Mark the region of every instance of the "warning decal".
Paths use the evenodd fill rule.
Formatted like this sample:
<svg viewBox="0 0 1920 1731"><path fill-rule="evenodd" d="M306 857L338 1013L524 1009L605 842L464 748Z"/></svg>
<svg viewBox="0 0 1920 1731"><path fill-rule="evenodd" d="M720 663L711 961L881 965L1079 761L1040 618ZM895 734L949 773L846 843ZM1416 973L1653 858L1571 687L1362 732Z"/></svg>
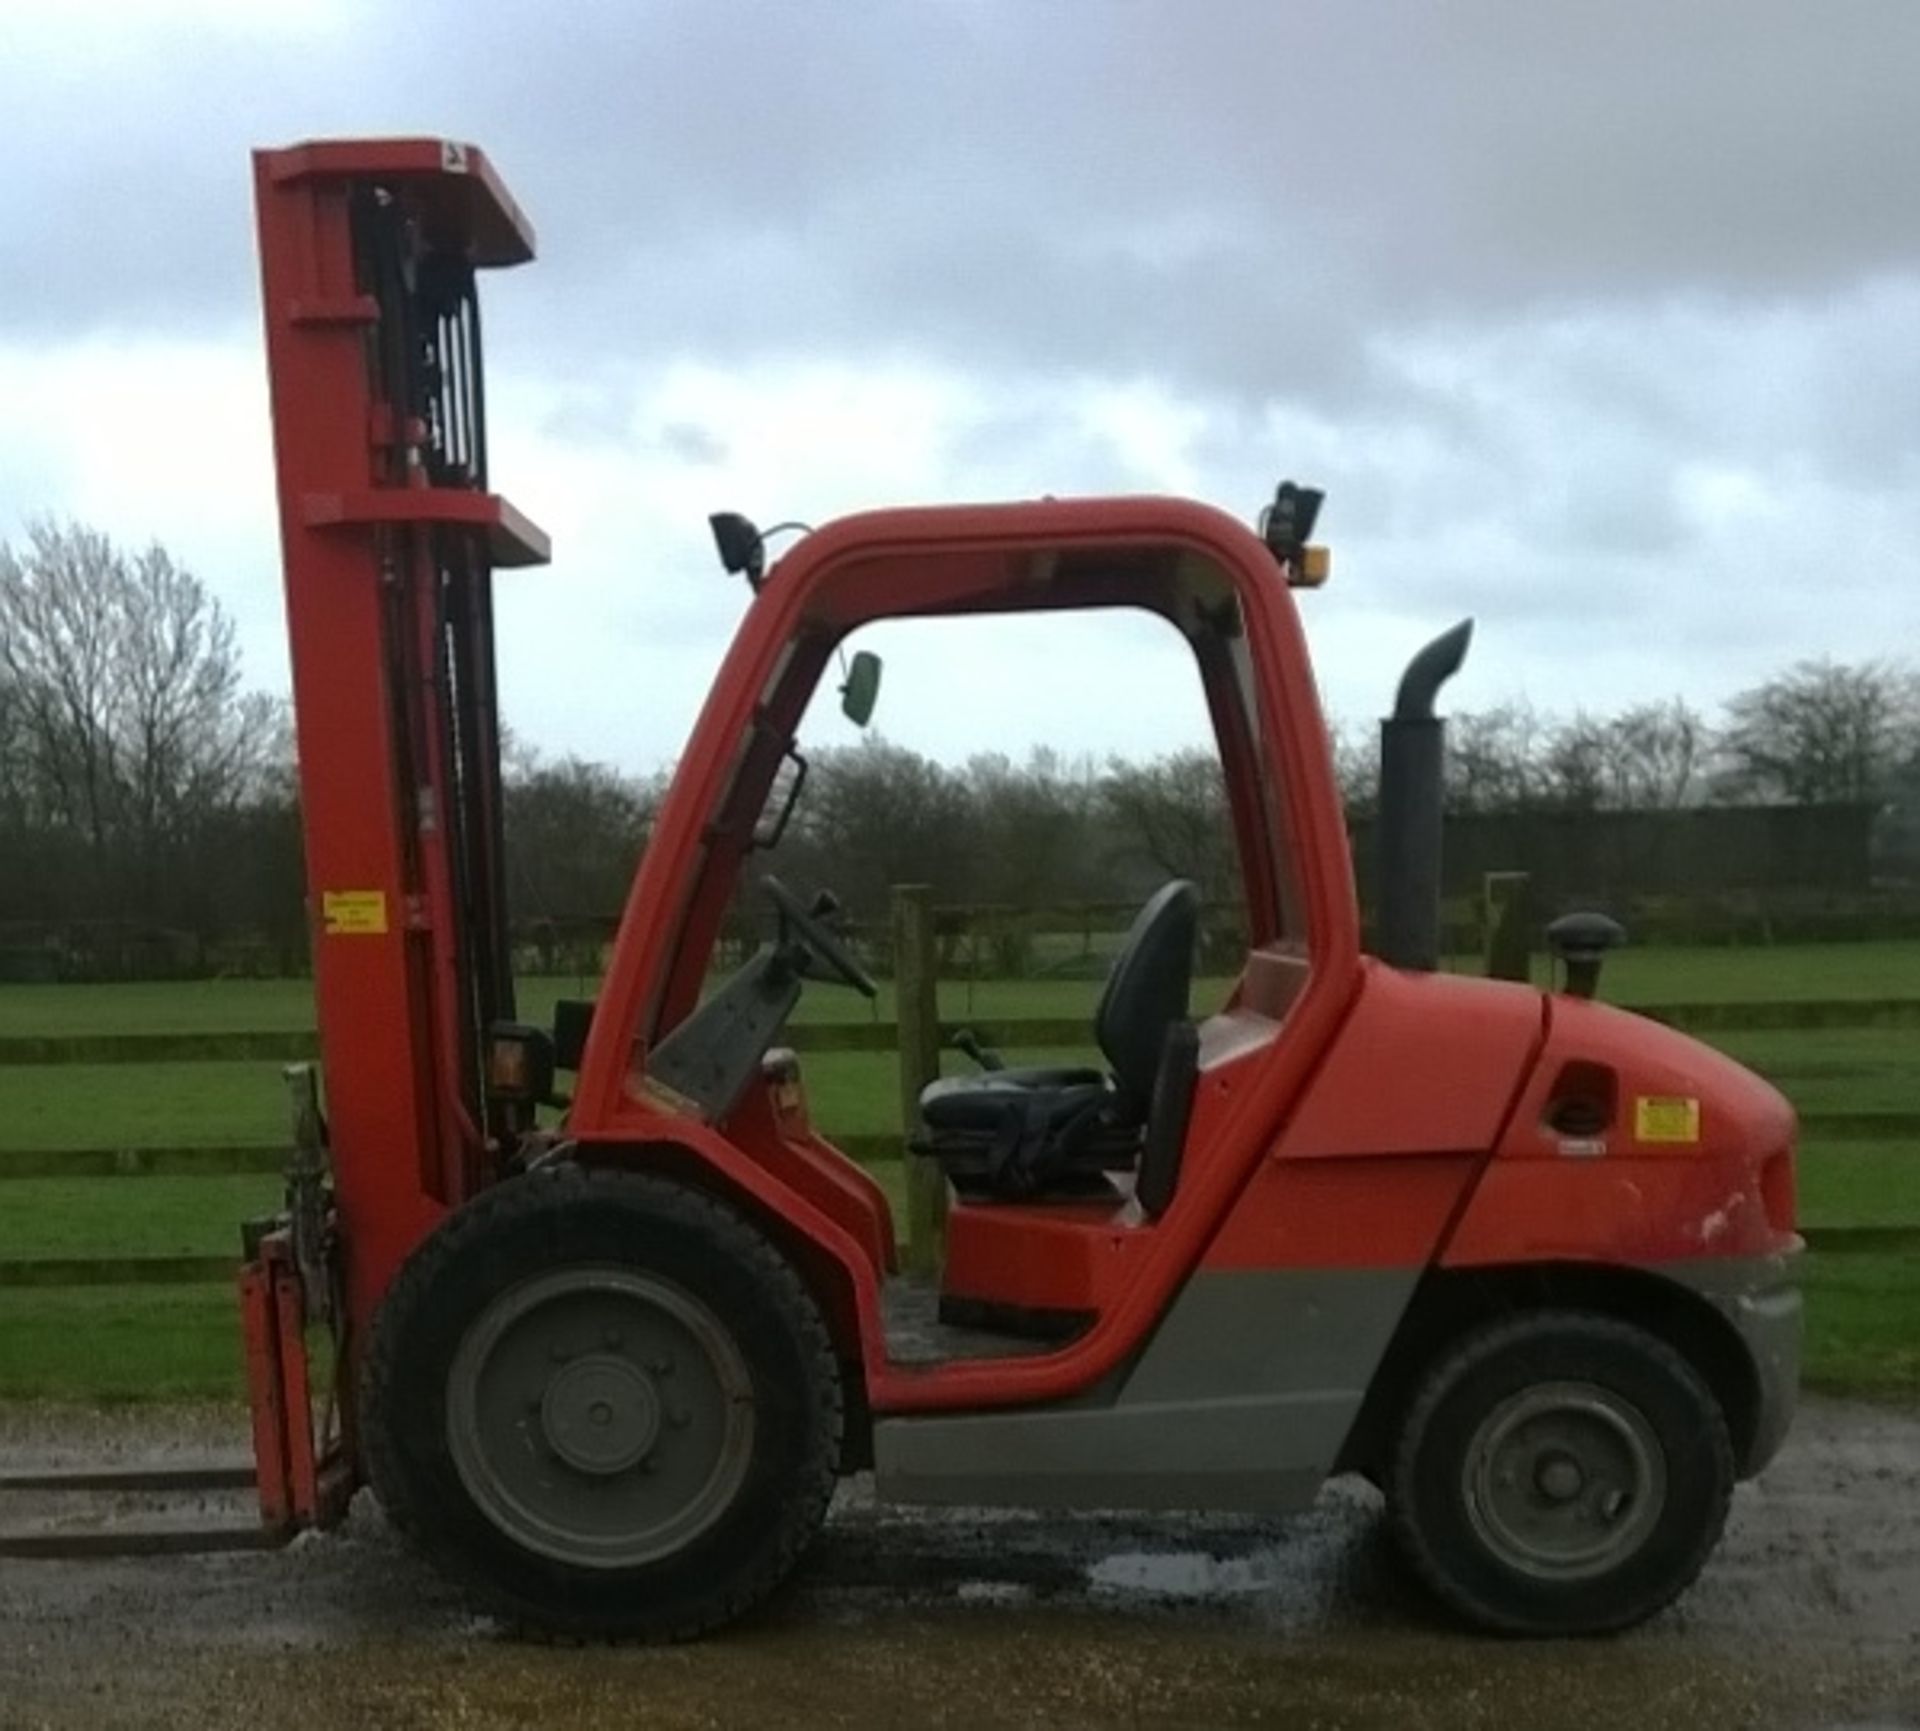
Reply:
<svg viewBox="0 0 1920 1731"><path fill-rule="evenodd" d="M1635 1102L1635 1137L1643 1143L1692 1144L1700 1140L1700 1103L1696 1097L1664 1096L1639 1096Z"/></svg>
<svg viewBox="0 0 1920 1731"><path fill-rule="evenodd" d="M382 935L388 931L387 904L385 893L379 890L344 890L323 892L322 907L325 936Z"/></svg>

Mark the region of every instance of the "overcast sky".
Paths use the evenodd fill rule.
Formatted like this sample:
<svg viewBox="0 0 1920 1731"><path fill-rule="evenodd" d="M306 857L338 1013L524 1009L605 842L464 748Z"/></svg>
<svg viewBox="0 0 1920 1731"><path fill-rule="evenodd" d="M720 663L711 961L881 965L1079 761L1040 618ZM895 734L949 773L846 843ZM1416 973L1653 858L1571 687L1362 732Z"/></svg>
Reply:
<svg viewBox="0 0 1920 1731"><path fill-rule="evenodd" d="M508 721L537 745L647 766L674 755L745 599L712 562L704 515L731 506L767 521L902 501L1143 490L1187 491L1250 517L1283 473L1326 486L1335 584L1304 604L1327 706L1349 721L1377 715L1408 651L1465 612L1480 623L1459 706L1523 697L1557 711L1683 693L1703 707L1800 655L1911 654L1920 620L1920 4L1764 0L1400 5L1239 0L685 0L380 0L0 0L0 539L40 512L81 517L133 542L159 537L205 578L240 621L250 679L277 689L285 677L247 150L315 134L440 133L485 147L538 227L541 259L485 284L495 482L555 537L555 566L501 577ZM880 722L887 735L951 758L982 747L1142 753L1193 740L1205 725L1176 642L1139 623L1056 621L894 631Z"/></svg>

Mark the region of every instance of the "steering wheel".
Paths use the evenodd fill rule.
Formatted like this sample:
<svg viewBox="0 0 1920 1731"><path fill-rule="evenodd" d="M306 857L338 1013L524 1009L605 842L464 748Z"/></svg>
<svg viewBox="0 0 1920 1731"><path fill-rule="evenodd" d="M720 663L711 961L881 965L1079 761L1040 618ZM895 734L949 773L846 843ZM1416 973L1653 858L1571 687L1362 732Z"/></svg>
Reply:
<svg viewBox="0 0 1920 1731"><path fill-rule="evenodd" d="M825 962L846 983L870 999L878 997L878 984L860 964L839 936L775 877L769 874L762 877L762 886L790 928L811 952Z"/></svg>

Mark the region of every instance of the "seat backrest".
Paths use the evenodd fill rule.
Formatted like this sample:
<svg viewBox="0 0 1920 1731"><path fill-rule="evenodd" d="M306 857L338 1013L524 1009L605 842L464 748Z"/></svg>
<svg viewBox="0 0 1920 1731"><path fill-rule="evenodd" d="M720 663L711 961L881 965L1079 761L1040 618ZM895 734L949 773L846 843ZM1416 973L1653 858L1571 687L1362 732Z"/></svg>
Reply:
<svg viewBox="0 0 1920 1731"><path fill-rule="evenodd" d="M1112 965L1095 1016L1095 1036L1112 1069L1121 1108L1132 1116L1144 1116L1150 1099L1168 1025L1187 1018L1198 922L1199 896L1193 882L1175 879L1156 892L1136 917Z"/></svg>

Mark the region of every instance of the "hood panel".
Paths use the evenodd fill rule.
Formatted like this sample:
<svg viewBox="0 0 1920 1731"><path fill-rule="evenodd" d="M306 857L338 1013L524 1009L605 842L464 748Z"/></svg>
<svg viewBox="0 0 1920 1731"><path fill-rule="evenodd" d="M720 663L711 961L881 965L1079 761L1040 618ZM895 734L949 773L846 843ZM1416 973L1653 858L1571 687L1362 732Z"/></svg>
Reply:
<svg viewBox="0 0 1920 1731"><path fill-rule="evenodd" d="M1773 1086L1710 1047L1654 1022L1605 1005L1551 996L1547 1040L1506 1132L1443 1258L1450 1265L1549 1260L1602 1260L1652 1266L1705 1257L1776 1255L1796 1247L1792 1165L1796 1124L1791 1106ZM1570 1134L1549 1121L1572 1076L1588 1089L1598 1079L1611 1108L1609 1122L1591 1133Z"/></svg>
<svg viewBox="0 0 1920 1731"><path fill-rule="evenodd" d="M1532 987L1478 978L1399 970L1369 958L1363 962L1360 993L1307 1093L1283 1131L1275 1152L1282 1158L1358 1157L1488 1152L1499 1137L1544 1031L1543 997Z"/></svg>

